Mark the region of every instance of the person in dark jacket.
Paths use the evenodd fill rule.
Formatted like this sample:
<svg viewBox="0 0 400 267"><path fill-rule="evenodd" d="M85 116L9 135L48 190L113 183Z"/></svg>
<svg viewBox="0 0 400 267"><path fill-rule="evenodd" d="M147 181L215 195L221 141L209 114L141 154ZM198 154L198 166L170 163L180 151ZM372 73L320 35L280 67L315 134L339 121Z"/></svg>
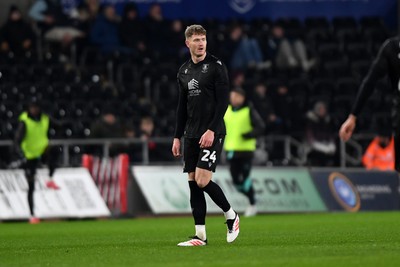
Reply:
<svg viewBox="0 0 400 267"><path fill-rule="evenodd" d="M306 115L306 143L308 150L308 156L309 164L313 166L330 166L334 165L335 156L336 150L336 145L334 137L333 123L332 119L328 113L327 105L323 101L318 101L314 106L313 110L308 111Z"/></svg>
<svg viewBox="0 0 400 267"><path fill-rule="evenodd" d="M386 77L390 80L391 86L391 91L390 96L392 100L392 118L393 126L387 129L394 132L395 152L395 168L397 172L400 172L400 115L399 111L400 99L399 83L400 77L400 63L399 59L400 49L400 36L396 36L386 40L381 46L377 55L367 74L360 85L358 93L350 113L347 119L341 126L339 132L340 138L345 142L349 140L352 135L357 123L357 118L361 113L362 109L366 104L368 99L372 94L376 88L384 88L375 86L378 81Z"/></svg>
<svg viewBox="0 0 400 267"><path fill-rule="evenodd" d="M129 53L130 49L123 46L122 47L119 32L119 19L116 13L116 11L113 5L104 5L101 12L96 19L90 33L90 37L91 43L95 45L100 48L103 53L110 53L114 52Z"/></svg>
<svg viewBox="0 0 400 267"><path fill-rule="evenodd" d="M35 35L32 28L28 23L23 20L22 15L20 11L17 6L13 5L10 8L8 18L4 25L2 27L0 31L1 51L6 52L12 52L18 56L24 53L33 49L35 42Z"/></svg>
<svg viewBox="0 0 400 267"><path fill-rule="evenodd" d="M147 46L145 40L144 26L140 19L137 7L135 3L129 3L125 5L123 13L122 20L119 26L119 32L121 40L121 43L123 46L131 48L136 53L140 53L142 56L147 50Z"/></svg>

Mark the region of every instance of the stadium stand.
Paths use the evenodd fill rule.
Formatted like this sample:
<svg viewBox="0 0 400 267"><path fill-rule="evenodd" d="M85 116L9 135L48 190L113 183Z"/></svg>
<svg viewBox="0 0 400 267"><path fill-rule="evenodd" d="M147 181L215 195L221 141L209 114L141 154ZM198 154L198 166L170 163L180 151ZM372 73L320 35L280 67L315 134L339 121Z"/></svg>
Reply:
<svg viewBox="0 0 400 267"><path fill-rule="evenodd" d="M187 56L184 51L161 54L148 51L142 57L140 53L122 54L117 52L106 54L87 40L78 40L72 44L67 54L67 59L59 57L66 50L48 43L39 32L36 37L38 46L22 55L17 55L10 51L0 51L0 116L3 122L0 128L0 139L5 140L12 139L18 114L22 111L25 103L33 96L41 99L44 110L54 117L65 122L61 129L52 129L52 138L91 138L90 124L99 117L105 107L114 109L121 122L129 128L137 129L140 118L146 115L152 116L158 129L156 132L158 136L172 137L174 126L174 115L177 93L175 82L177 69ZM306 111L318 100L323 100L329 104L332 115L337 125L341 123L349 110L361 79L366 72L382 41L390 35L381 18L373 17L364 17L359 20L349 17L337 17L330 21L325 18L311 17L302 21L295 18L284 18L273 21L266 19L255 19L248 21L208 19L202 22L208 30L209 50L213 54L224 56L223 48L228 36L231 25L242 24L245 34L257 39L261 46L265 45L271 27L275 22L284 27L288 38L299 38L303 40L309 53L317 60L317 64L308 71L297 69L277 70L274 62L268 67L251 67L244 70L247 85L261 81L269 84L275 80L283 81L288 86L292 104L291 127L287 133L300 134L303 130L301 121ZM377 115L372 114L375 121L389 113L383 107L388 99L372 98L370 107L382 108L382 112ZM360 119L359 131L369 132L372 126ZM78 156L85 152L80 146L70 148ZM192 21L182 20L183 28ZM229 58L223 58L226 63L229 68ZM163 21L167 26L170 21ZM168 46L168 39L163 45Z"/></svg>

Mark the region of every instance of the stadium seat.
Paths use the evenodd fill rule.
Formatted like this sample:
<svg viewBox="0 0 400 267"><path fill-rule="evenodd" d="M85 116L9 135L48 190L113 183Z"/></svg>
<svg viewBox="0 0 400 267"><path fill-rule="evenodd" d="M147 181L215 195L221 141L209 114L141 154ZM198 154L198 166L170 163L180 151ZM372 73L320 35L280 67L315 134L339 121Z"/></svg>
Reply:
<svg viewBox="0 0 400 267"><path fill-rule="evenodd" d="M350 63L351 62L359 60L371 60L372 58L370 51L364 42L348 42L344 47L344 52L347 56L347 57Z"/></svg>
<svg viewBox="0 0 400 267"><path fill-rule="evenodd" d="M311 85L310 90L310 95L313 97L330 98L334 95L335 87L334 82L329 78L316 78L318 79L314 79Z"/></svg>
<svg viewBox="0 0 400 267"><path fill-rule="evenodd" d="M360 80L366 75L371 66L372 60L365 59L363 60L356 60L350 63L350 66L353 77Z"/></svg>
<svg viewBox="0 0 400 267"><path fill-rule="evenodd" d="M355 18L353 17L334 17L332 20L332 21L333 30L336 32L345 30L354 32L356 31L358 26Z"/></svg>
<svg viewBox="0 0 400 267"><path fill-rule="evenodd" d="M385 31L386 30L382 18L373 16L369 16L371 17L362 17L359 22L361 29L380 29Z"/></svg>
<svg viewBox="0 0 400 267"><path fill-rule="evenodd" d="M335 96L346 96L355 97L355 96L358 91L359 86L359 82L355 79L351 77L344 77L337 79L337 80L335 84L334 91Z"/></svg>

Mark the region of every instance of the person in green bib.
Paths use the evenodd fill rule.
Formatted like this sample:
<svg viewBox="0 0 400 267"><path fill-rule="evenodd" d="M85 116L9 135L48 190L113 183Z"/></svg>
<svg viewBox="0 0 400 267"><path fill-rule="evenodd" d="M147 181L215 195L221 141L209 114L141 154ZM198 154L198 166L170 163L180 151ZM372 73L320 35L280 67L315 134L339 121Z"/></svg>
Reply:
<svg viewBox="0 0 400 267"><path fill-rule="evenodd" d="M224 149L230 165L230 171L233 182L238 191L242 193L248 197L250 204L246 210L244 215L248 217L256 215L257 213L255 194L250 175L252 164L253 155L256 148L256 137L262 135L265 129L265 125L261 117L251 104L246 99L246 95L244 90L240 88L234 88L230 94L230 103L224 117L227 134L225 138Z"/></svg>
<svg viewBox="0 0 400 267"><path fill-rule="evenodd" d="M49 141L48 134L50 126L50 120L49 116L42 112L39 104L36 99L32 99L28 105L27 110L20 114L18 127L15 136L15 149L21 160L22 164L28 184L28 202L31 216L30 219L30 223L38 223L41 221L35 216L34 209L34 203L35 177L38 166L42 160L47 162L49 169L49 174L50 180L47 181L46 186L51 189L57 190L59 188L52 179L55 169L57 156L55 151L49 149Z"/></svg>

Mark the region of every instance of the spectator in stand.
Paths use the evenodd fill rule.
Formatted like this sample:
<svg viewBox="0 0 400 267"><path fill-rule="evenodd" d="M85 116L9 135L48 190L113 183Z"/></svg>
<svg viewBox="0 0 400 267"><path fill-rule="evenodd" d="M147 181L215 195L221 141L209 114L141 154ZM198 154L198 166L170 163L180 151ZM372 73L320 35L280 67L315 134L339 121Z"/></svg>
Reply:
<svg viewBox="0 0 400 267"><path fill-rule="evenodd" d="M122 128L120 123L112 109L106 108L103 112L102 116L94 122L91 126L91 137L94 138L115 138L122 137Z"/></svg>
<svg viewBox="0 0 400 267"><path fill-rule="evenodd" d="M308 58L307 51L305 45L303 41L299 39L293 40L293 41L286 38L284 28L278 24L274 24L271 30L271 35L267 42L266 47L264 47L266 57L276 65L278 69L287 69L300 67L306 72L315 65L315 61Z"/></svg>
<svg viewBox="0 0 400 267"><path fill-rule="evenodd" d="M144 24L146 28L146 35L148 39L147 42L150 48L155 59L158 59L163 53L165 49L165 43L168 38L170 32L168 26L167 22L165 21L162 13L162 9L160 5L154 2L150 7L147 15L145 19Z"/></svg>
<svg viewBox="0 0 400 267"><path fill-rule="evenodd" d="M88 33L90 30L99 12L100 6L99 0L83 0L77 7L74 11L75 15L74 17L77 19L79 27L83 32Z"/></svg>
<svg viewBox="0 0 400 267"><path fill-rule="evenodd" d="M119 26L119 31L121 39L121 44L124 46L132 49L134 53L142 56L147 54L147 45L145 41L145 37L144 26L140 20L138 11L137 7L135 3L127 3L124 8L122 20Z"/></svg>
<svg viewBox="0 0 400 267"><path fill-rule="evenodd" d="M34 46L35 42L35 34L29 24L23 20L21 12L17 6L13 5L10 8L7 20L0 30L0 48L2 52L11 52L18 56L32 50Z"/></svg>
<svg viewBox="0 0 400 267"><path fill-rule="evenodd" d="M119 32L119 18L116 13L115 7L111 4L107 4L101 7L101 11L95 21L90 33L90 38L92 43L100 48L102 52L108 54L118 52L128 54L132 51L128 48L123 46L122 47Z"/></svg>
<svg viewBox="0 0 400 267"><path fill-rule="evenodd" d="M62 4L60 0L37 0L32 6L29 11L29 15L37 24L46 40L61 43L64 48L69 46L72 43L74 39L84 37L84 33L73 26L73 21L69 15L64 12Z"/></svg>
<svg viewBox="0 0 400 267"><path fill-rule="evenodd" d="M232 27L230 33L230 37L226 43L226 47L225 51L230 54L230 63L232 71L239 70L245 70L249 68L261 66L263 60L263 56L259 45L257 40L244 35L242 25L237 24Z"/></svg>
<svg viewBox="0 0 400 267"><path fill-rule="evenodd" d="M141 118L140 123L139 131L140 137L143 140L148 142L149 157L152 161L156 162L157 161L164 161L171 160L171 157L169 153L167 153L169 145L169 142L166 146L160 143L157 143L151 139L156 136L155 126L153 118L150 116L146 115Z"/></svg>
<svg viewBox="0 0 400 267"><path fill-rule="evenodd" d="M242 88L245 90L247 89L245 88L244 88L245 82L245 78L246 78L243 72L242 71L238 71L233 73L232 78L231 85L232 83L232 88Z"/></svg>
<svg viewBox="0 0 400 267"><path fill-rule="evenodd" d="M103 112L101 117L94 121L90 128L91 134L90 138L122 138L124 134L123 129L120 122L111 108L105 108ZM122 152L123 147L120 145L110 145L110 156L114 156ZM92 151L96 154L101 154L103 150L99 149L98 151Z"/></svg>
<svg viewBox="0 0 400 267"><path fill-rule="evenodd" d="M168 52L172 59L174 59L178 62L183 62L185 58L187 58L188 54L188 51L186 46L185 45L184 30L182 21L178 19L171 21L170 29L168 47L169 47Z"/></svg>
<svg viewBox="0 0 400 267"><path fill-rule="evenodd" d="M274 108L275 114L277 118L277 122L275 131L282 134L288 134L290 130L291 124L291 116L292 112L294 112L291 108L291 99L288 88L285 84L281 83L277 86L276 91L272 96L272 101L274 104Z"/></svg>
<svg viewBox="0 0 400 267"><path fill-rule="evenodd" d="M254 90L252 102L253 102L255 108L258 112L262 118L266 126L266 133L269 133L275 129L275 125L280 123L279 119L276 115L274 109L274 105L272 104L272 100L269 94L267 94L268 90L267 86L264 83L260 82L255 85Z"/></svg>
<svg viewBox="0 0 400 267"><path fill-rule="evenodd" d="M306 132L305 134L306 150L308 154L308 158L310 166L333 166L335 163L335 159L336 147L334 131L332 119L328 113L327 105L323 101L318 101L314 106L313 110L308 111L306 115Z"/></svg>
<svg viewBox="0 0 400 267"><path fill-rule="evenodd" d="M382 127L378 135L372 140L364 154L362 160L363 165L369 170L395 171L394 164L395 161L394 156L394 139L390 131L386 130L390 127Z"/></svg>

